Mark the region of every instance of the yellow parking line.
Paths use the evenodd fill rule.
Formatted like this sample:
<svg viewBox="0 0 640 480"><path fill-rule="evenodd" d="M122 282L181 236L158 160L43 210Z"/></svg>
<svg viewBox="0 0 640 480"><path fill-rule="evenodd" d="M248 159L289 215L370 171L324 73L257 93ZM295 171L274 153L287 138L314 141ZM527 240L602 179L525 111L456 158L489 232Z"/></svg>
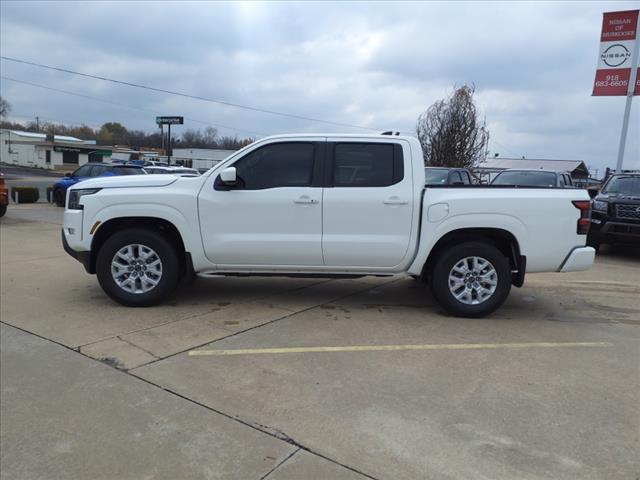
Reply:
<svg viewBox="0 0 640 480"><path fill-rule="evenodd" d="M187 352L189 356L214 356L237 355L307 353L346 352L389 351L424 350L455 350L478 349L511 349L534 348L581 347L607 347L613 345L608 342L529 342L531 343L465 344L439 344L405 345L379 345L345 346L302 347L280 348L245 349L217 350L195 350Z"/></svg>

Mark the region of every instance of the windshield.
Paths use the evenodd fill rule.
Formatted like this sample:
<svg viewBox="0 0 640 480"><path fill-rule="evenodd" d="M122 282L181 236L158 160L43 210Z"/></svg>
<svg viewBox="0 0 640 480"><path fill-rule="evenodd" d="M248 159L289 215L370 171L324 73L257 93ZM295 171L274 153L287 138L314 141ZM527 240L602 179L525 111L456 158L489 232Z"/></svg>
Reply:
<svg viewBox="0 0 640 480"><path fill-rule="evenodd" d="M602 191L603 194L629 196L640 196L640 176L613 176Z"/></svg>
<svg viewBox="0 0 640 480"><path fill-rule="evenodd" d="M492 182L492 184L499 185L539 186L542 187L556 187L556 174L551 172L525 171L503 171Z"/></svg>
<svg viewBox="0 0 640 480"><path fill-rule="evenodd" d="M447 182L449 170L445 169L425 168L425 184L446 184Z"/></svg>
<svg viewBox="0 0 640 480"><path fill-rule="evenodd" d="M145 174L145 173L142 168L120 167L112 167L112 172L117 175L132 175Z"/></svg>

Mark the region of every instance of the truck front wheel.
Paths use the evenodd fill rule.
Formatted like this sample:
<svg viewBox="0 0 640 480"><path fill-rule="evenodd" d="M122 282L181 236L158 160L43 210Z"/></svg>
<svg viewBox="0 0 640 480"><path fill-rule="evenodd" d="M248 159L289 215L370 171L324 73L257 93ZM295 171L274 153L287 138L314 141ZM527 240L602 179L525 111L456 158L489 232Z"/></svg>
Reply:
<svg viewBox="0 0 640 480"><path fill-rule="evenodd" d="M121 231L108 238L99 250L96 261L96 271L99 283L107 295L119 303L133 307L144 307L158 304L166 298L176 287L179 277L180 268L177 253L171 244L161 235L146 229L133 228Z"/></svg>
<svg viewBox="0 0 640 480"><path fill-rule="evenodd" d="M53 192L53 199L55 203L58 207L64 207L65 205L65 192L60 188L56 188Z"/></svg>
<svg viewBox="0 0 640 480"><path fill-rule="evenodd" d="M441 306L454 315L464 317L482 317L494 311L504 303L511 289L511 272L508 259L496 248L488 244L480 242L468 242L453 246L442 252L434 265L432 276L431 287L434 296Z"/></svg>

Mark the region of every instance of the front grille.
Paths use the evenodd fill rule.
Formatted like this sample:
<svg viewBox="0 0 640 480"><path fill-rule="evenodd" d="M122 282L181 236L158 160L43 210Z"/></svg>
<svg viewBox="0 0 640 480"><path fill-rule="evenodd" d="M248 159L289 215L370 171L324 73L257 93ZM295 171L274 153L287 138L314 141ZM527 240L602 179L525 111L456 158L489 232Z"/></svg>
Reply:
<svg viewBox="0 0 640 480"><path fill-rule="evenodd" d="M616 218L632 219L636 219L640 220L640 204L634 204L636 205L628 204L616 204Z"/></svg>

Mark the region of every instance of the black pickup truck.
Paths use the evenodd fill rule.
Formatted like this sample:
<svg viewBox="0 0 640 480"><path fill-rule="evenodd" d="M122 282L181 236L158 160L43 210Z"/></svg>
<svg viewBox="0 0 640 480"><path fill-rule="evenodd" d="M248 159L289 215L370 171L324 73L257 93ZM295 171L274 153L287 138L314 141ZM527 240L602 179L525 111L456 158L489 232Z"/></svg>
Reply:
<svg viewBox="0 0 640 480"><path fill-rule="evenodd" d="M593 247L597 250L601 244L615 244L622 243L640 246L640 173L621 173L615 174L608 178L600 192L593 198L591 224L587 244Z"/></svg>

